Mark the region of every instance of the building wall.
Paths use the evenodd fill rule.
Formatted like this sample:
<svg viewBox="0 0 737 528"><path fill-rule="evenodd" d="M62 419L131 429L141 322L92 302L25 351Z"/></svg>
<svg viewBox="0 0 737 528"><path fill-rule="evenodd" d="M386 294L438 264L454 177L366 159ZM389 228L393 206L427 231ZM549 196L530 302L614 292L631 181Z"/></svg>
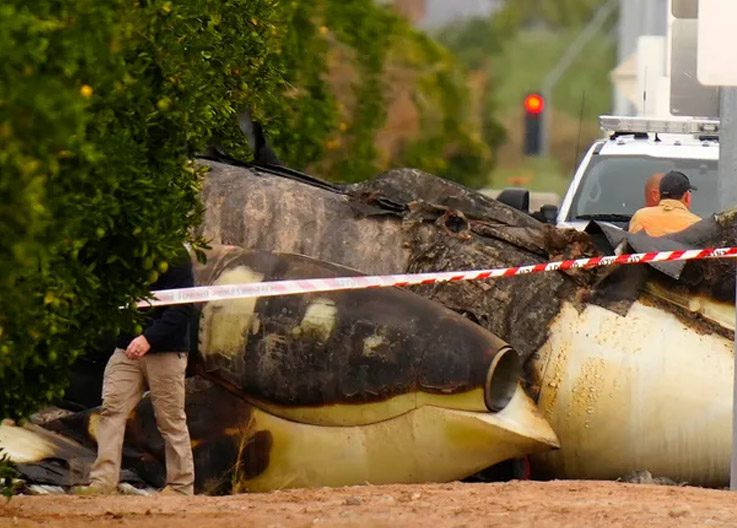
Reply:
<svg viewBox="0 0 737 528"><path fill-rule="evenodd" d="M638 51L638 40L640 36L649 35L666 36L668 31L669 0L620 0L619 7L618 42L617 54L618 58L618 64L625 62L629 56ZM613 113L619 115L637 115L637 107L614 87Z"/></svg>

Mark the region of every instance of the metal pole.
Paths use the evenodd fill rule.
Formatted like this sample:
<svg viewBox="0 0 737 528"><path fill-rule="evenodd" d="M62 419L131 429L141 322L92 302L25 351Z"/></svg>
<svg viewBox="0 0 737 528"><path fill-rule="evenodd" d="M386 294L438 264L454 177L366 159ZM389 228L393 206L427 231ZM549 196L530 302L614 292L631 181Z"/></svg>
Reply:
<svg viewBox="0 0 737 528"><path fill-rule="evenodd" d="M718 181L719 201L719 209L723 211L737 205L737 87L720 87L720 136L719 140L720 148Z"/></svg>
<svg viewBox="0 0 737 528"><path fill-rule="evenodd" d="M617 6L619 0L610 0L602 6L598 10L587 25L570 45L558 62L549 72L542 83L541 90L545 103L542 119L542 154L547 155L549 146L549 128L552 109L552 101L553 89L565 72L571 65L591 39L596 35Z"/></svg>
<svg viewBox="0 0 737 528"><path fill-rule="evenodd" d="M737 88L729 87L720 87L720 148L718 185L720 210L725 210L737 206ZM734 366L733 389L732 436L732 444L730 464L730 490L737 490L737 334L736 332L734 349L735 353Z"/></svg>

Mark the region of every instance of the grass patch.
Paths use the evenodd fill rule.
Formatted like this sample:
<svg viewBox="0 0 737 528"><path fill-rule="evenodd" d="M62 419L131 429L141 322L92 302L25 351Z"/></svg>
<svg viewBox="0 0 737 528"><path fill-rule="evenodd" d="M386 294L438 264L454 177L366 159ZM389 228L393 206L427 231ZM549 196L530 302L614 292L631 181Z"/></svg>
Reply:
<svg viewBox="0 0 737 528"><path fill-rule="evenodd" d="M561 198L570 184L571 175L565 173L557 159L549 157L532 157L524 159L517 166L499 167L493 173L492 187L499 189L510 187L523 187L533 191L556 192Z"/></svg>

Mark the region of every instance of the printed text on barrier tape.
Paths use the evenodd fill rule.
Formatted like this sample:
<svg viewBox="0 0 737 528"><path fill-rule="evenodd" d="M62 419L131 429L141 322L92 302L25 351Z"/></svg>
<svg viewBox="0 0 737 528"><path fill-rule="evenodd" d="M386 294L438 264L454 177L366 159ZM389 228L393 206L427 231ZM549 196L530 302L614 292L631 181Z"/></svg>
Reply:
<svg viewBox="0 0 737 528"><path fill-rule="evenodd" d="M383 287L402 287L412 285L425 285L466 280L480 280L543 272L582 268L586 269L617 264L633 264L653 262L680 261L715 258L737 257L737 247L712 248L642 253L586 258L513 267L481 270L388 275L323 278L312 278L255 283L207 286L177 289L162 290L151 292L156 298L137 302L137 307L146 307L243 298L249 298Z"/></svg>

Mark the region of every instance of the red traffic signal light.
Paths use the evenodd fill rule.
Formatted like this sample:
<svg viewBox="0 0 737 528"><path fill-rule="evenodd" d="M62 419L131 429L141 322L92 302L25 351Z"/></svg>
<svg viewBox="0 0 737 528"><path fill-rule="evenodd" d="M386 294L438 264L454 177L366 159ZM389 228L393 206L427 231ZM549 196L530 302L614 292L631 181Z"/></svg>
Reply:
<svg viewBox="0 0 737 528"><path fill-rule="evenodd" d="M523 151L525 155L532 156L537 156L541 154L542 146L542 125L544 105L544 98L540 93L532 92L526 95L523 101L524 111L524 138Z"/></svg>
<svg viewBox="0 0 737 528"><path fill-rule="evenodd" d="M533 93L529 93L525 98L523 103L524 105L525 112L529 114L539 114L543 111L544 105L544 99L541 94Z"/></svg>

